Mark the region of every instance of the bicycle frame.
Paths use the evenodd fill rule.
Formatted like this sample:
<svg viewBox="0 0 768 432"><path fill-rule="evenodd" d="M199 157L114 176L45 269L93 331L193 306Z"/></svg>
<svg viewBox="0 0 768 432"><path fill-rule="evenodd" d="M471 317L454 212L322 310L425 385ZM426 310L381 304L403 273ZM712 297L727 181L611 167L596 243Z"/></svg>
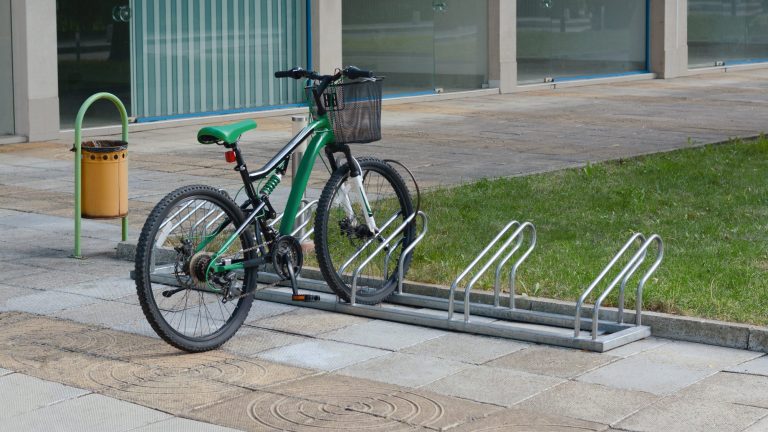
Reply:
<svg viewBox="0 0 768 432"><path fill-rule="evenodd" d="M293 153L299 145L304 142L313 132L314 135L308 144L295 175L279 228L279 235L291 235L311 173L314 164L321 151L336 141L327 114L318 118L303 129L261 169L252 173L248 173L239 150L235 148L238 164L246 172L241 172L253 209L248 215L244 223L231 234L215 254L208 268L207 273L217 273L245 269L244 262L217 264L218 259L231 245L243 231L261 215L267 202L256 195L252 185L254 181L265 178ZM198 246L197 251L204 249L231 221L225 221L215 230ZM364 190L360 188L362 199L366 209L371 208ZM369 210L365 218L368 224L375 224ZM335 170L335 162L331 161L331 165ZM214 287L208 287L217 291Z"/></svg>

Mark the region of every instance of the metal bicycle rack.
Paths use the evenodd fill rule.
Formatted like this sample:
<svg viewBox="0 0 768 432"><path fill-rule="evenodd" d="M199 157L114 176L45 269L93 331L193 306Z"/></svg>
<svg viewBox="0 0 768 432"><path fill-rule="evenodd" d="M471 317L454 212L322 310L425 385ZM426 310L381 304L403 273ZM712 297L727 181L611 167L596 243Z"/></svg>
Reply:
<svg viewBox="0 0 768 432"><path fill-rule="evenodd" d="M307 228L311 222L311 211L317 208L318 200L308 201L310 200L301 200L302 206L297 213L296 218L298 224L291 233L291 236L298 237L299 242L304 242L314 233L314 227ZM272 228L282 220L284 214L281 213L267 225Z"/></svg>
<svg viewBox="0 0 768 432"><path fill-rule="evenodd" d="M323 281L299 277L300 288L320 293L321 301L313 303L302 303L301 306L435 328L508 338L601 352L647 337L652 331L641 322L642 294L645 284L661 263L663 256L663 241L655 234L647 238L641 234L634 234L582 294L575 306L575 313L570 315L517 308L515 287L517 272L536 246L536 229L530 222L510 221L452 283L447 298L428 296L408 293L403 291L402 263L428 232L428 218L422 211L405 219L352 273L352 291L350 302L343 302L331 292ZM355 296L360 275L366 267L386 249L408 225L416 222L417 218L421 220L421 228L416 238L401 254L397 290L383 305L370 306L357 303ZM636 291L636 308L635 323L624 323L624 307L626 286L644 262L649 248L655 244L657 248L656 258L640 279ZM478 280L495 264L494 291L490 304L471 301L472 290ZM582 316L586 301L613 268L639 243L634 253L614 278L599 295L587 318ZM288 288L276 287L256 292L256 299L293 305ZM618 285L618 318L614 320L601 319L601 305ZM501 282L505 269L509 272L509 297L502 299ZM373 242L365 243L342 267L341 272ZM386 230L401 215L395 214L381 228ZM457 293L460 287L464 287L462 299L457 300ZM274 282L274 277L262 274L261 278ZM389 251L383 258L387 263L394 248ZM461 316L455 318L455 312L462 312ZM460 284L469 277L465 285Z"/></svg>
<svg viewBox="0 0 768 432"><path fill-rule="evenodd" d="M399 213L392 215L382 226L382 231L391 229L390 234L381 242L368 241L340 267L342 273L365 249L379 245L351 274L353 287L349 302L342 302L315 273L315 278L297 277L300 289L319 294L320 302L298 303L292 301L290 287L275 286L255 291L256 299L429 327L602 352L648 337L651 333L650 327L642 325L642 293L647 282L662 262L664 253L662 238L655 234L647 237L639 233L633 234L618 252L580 296L571 314L557 313L519 308L517 304L516 277L521 266L537 245L536 230L531 222L510 221L459 275L452 283L445 298L405 292L402 270L404 261L428 233L428 217L420 211L411 215L392 230L392 224L401 217ZM367 266L377 257L385 260L386 267L394 250L400 245L398 237L410 224L415 224L421 220L421 227L413 242L404 249L399 259L397 289L383 304L373 306L356 303L356 297L359 277ZM639 280L636 290L636 309L633 323L624 323L625 290L630 280L644 263L652 245L656 245L656 258ZM472 301L472 289L484 274L495 264L493 295L484 302ZM297 217L300 221L292 235L305 231L300 238L304 242L313 232L305 229L311 220L307 217L317 205L317 201L305 202ZM600 293L590 311L585 306L585 302L611 271L631 251L635 252ZM600 315L602 304L618 285L618 313ZM505 270L509 276L509 297L502 296L501 284ZM274 274L259 272L259 281L265 283L279 282ZM157 278L166 283L171 282L168 276L158 274ZM394 242L394 246L382 258L382 253ZM463 292L459 300L457 293L462 286ZM474 300L484 300L482 294ZM282 215L272 223L278 223ZM312 269L304 269L305 275ZM616 316L609 320L606 315Z"/></svg>

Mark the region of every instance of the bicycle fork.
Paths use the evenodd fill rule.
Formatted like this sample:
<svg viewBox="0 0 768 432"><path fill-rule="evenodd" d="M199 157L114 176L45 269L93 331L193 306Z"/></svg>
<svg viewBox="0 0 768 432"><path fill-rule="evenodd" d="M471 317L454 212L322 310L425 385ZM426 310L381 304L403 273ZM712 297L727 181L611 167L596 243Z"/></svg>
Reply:
<svg viewBox="0 0 768 432"><path fill-rule="evenodd" d="M352 164L350 167L350 177L361 199L363 210L363 214L366 226L372 235L379 237L379 230L376 224L369 200L365 191L363 183L363 176L361 168L356 159L348 155L348 159ZM353 225L357 222L357 218L354 212L352 204L352 192L348 184L344 183L341 187L342 194L340 200L348 219Z"/></svg>

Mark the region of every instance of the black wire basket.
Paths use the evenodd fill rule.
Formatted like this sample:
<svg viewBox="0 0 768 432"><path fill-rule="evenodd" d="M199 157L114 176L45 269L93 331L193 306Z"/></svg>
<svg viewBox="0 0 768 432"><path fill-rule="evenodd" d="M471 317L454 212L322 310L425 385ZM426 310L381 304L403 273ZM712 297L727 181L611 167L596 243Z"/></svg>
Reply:
<svg viewBox="0 0 768 432"><path fill-rule="evenodd" d="M381 140L381 118L382 78L373 78L330 85L320 97L321 102L328 113L335 137L335 142L339 144L358 143L367 143ZM312 93L313 87L307 87L307 96L313 117L317 118L317 108Z"/></svg>

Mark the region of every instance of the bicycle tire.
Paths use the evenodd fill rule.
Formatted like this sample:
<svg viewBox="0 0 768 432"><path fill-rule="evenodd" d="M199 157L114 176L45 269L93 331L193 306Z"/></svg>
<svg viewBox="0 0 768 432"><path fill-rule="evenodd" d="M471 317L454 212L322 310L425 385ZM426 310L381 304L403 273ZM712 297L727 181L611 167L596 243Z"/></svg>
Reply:
<svg viewBox="0 0 768 432"><path fill-rule="evenodd" d="M194 250L190 241L178 240L184 237L183 229L179 234L173 234L176 226L184 226L199 211L220 211L205 218L223 217L222 222L214 221L214 223L233 230L244 222L243 212L228 195L212 187L203 185L190 185L178 189L165 196L154 208L145 222L138 241L135 262L135 277L139 302L146 318L153 329L164 341L177 348L189 352L200 352L216 349L232 337L246 319L253 301L253 295L243 295L228 304L234 306L226 319L215 320L208 306L216 306L223 312L229 307L209 291L205 291L200 287L209 285L207 269L204 259L211 256L220 245L212 241L202 250L189 257L175 248L169 249L174 242L181 249L183 244ZM247 228L230 247L241 251L243 258L250 259L254 257L252 233ZM166 298L163 292L159 293L162 297L158 300L158 290L169 291L169 285L157 281L159 276L167 279L174 276L182 288L187 284L187 288ZM187 320L187 311L195 321L195 330L199 324L203 328L202 317L206 318L206 325L210 328L221 323L219 327L207 334L187 334L192 323ZM257 280L254 269L249 269L243 274L242 293L252 292ZM199 233L204 236L210 225L207 218L193 225L189 237L194 239L200 226L207 227ZM182 293L187 299L179 311L170 305L174 297ZM179 317L178 328L173 327L174 318L168 319L168 312L175 314L184 313L183 322ZM191 296L193 300L198 295L202 306L195 312L188 302ZM205 280L195 279L193 268L205 268ZM177 212L188 202L189 216ZM166 275L163 271L168 271L173 260L173 273ZM197 209L191 204L197 202L202 205ZM230 233L226 231L219 234L228 237ZM182 221L170 225L177 218ZM165 267L157 263L164 260Z"/></svg>
<svg viewBox="0 0 768 432"><path fill-rule="evenodd" d="M380 243L374 239L361 255L345 268L341 269L345 261L363 246L370 237L370 232L367 236L354 234L355 228L349 226L349 222L336 198L340 189L350 179L348 165L344 164L334 172L322 191L318 204L315 222L315 250L318 263L322 274L329 287L343 300L349 302L352 290L352 274L360 263L367 259ZM399 210L400 214L399 220L403 220L413 213L413 205L406 185L395 169L385 162L375 158L366 157L358 159L364 180L364 187L368 196L376 223L380 227ZM391 295L397 285L397 268L400 254L415 238L415 227L411 223L401 234L390 257L383 265L379 265L385 258L386 253L382 250L382 256L373 259L359 280L356 301L362 304L377 304ZM396 220L381 234L386 237L401 224ZM404 276L410 265L411 253L403 261ZM383 188L391 188L391 191L376 189L379 179ZM358 203L355 214L362 213L362 205ZM359 230L368 231L362 224L358 224ZM347 240L351 247L344 247ZM361 215L358 220L364 220Z"/></svg>

